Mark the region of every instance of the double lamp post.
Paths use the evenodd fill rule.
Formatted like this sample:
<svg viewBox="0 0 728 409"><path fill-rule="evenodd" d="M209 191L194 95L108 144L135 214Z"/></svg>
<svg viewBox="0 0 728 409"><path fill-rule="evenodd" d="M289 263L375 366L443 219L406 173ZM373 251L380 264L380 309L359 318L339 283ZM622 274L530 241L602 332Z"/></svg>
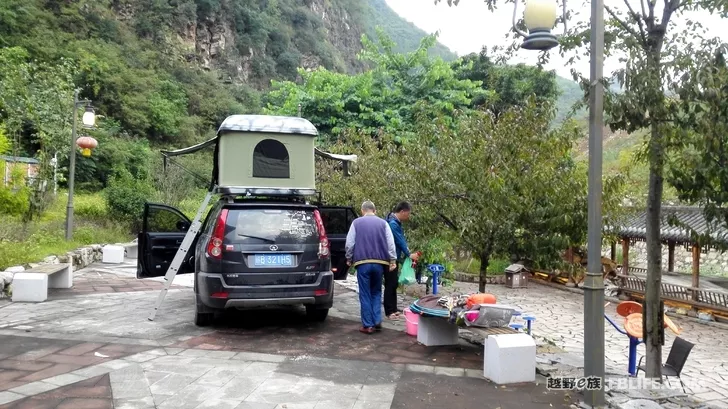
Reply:
<svg viewBox="0 0 728 409"><path fill-rule="evenodd" d="M83 136L77 139L77 112L80 107L86 107L82 117L82 125L84 129L92 129L95 124L95 113L90 100L79 100L79 90L75 90L74 94L74 98L71 141L70 142L69 165L68 188L68 201L67 205L65 233L66 240L71 240L73 236L73 225L74 207L73 203L76 159L76 148L81 147L83 156L90 156L91 149L97 146L96 140L87 136Z"/></svg>
<svg viewBox="0 0 728 409"><path fill-rule="evenodd" d="M604 89L602 84L604 57L604 31L603 0L591 0L591 7L589 116L588 217L588 264L584 287L584 372L585 378L599 379L599 388L585 391L585 402L593 407L603 407L605 403L604 384L605 367L604 326L604 284L602 276L601 256L602 238L602 195L603 127L604 123L603 110ZM556 0L526 0L524 15L524 22L528 30L528 34L521 31L516 25L517 5L519 0L514 0L513 29L525 38L521 48L532 50L548 50L558 45L558 38L550 32L556 23L557 13ZM562 0L563 10L564 33L566 33L566 0Z"/></svg>

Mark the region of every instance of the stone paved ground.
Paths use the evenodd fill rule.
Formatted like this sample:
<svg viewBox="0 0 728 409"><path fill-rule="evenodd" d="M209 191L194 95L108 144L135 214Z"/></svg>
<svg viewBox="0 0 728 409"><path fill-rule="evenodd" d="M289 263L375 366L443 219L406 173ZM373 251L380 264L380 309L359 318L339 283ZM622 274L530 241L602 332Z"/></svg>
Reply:
<svg viewBox="0 0 728 409"><path fill-rule="evenodd" d="M0 409L21 408L129 409L174 408L294 409L299 408L373 409L397 407L468 409L485 401L504 407L541 408L568 407L573 399L567 393L545 390L543 377L537 385L497 387L482 378L481 349L466 343L459 346L428 349L421 346L395 326L389 325L380 333L370 336L358 333L357 316L346 312L355 296L352 292L338 291L330 320L321 324L305 323L302 309L259 310L227 315L212 328L202 329L191 324L194 306L188 275L174 281L182 287L171 289L154 323L147 320L159 292L141 290L141 282L131 282L131 265L117 269L96 265L76 273L76 284L86 286L85 292L67 292L41 304L2 303L0 311ZM129 282L114 288L109 281Z"/></svg>
<svg viewBox="0 0 728 409"><path fill-rule="evenodd" d="M537 317L533 332L537 338L545 339L574 356L573 364L583 368L583 339L584 333L583 296L536 283L531 283L527 289L509 289L501 285L492 285L487 287L487 291L495 295L500 303L512 305ZM676 317L672 319L683 329L681 337L696 344L685 365L682 376L684 380L700 384L700 387L692 391L695 398L728 409L728 328L720 325L710 325L691 318ZM626 374L628 361L628 339L618 332L605 320L606 368L616 374ZM440 293L466 293L477 292L477 284L456 282L452 287L447 287ZM622 323L615 311L615 303L606 307L605 311L617 324ZM666 359L675 336L667 330L664 352ZM338 307L352 314L357 314L358 306L352 301ZM414 298L400 295L400 307L406 307ZM341 283L348 288L355 288L355 279ZM643 356L645 352L644 344L638 347L638 356ZM396 324L403 328L403 321Z"/></svg>

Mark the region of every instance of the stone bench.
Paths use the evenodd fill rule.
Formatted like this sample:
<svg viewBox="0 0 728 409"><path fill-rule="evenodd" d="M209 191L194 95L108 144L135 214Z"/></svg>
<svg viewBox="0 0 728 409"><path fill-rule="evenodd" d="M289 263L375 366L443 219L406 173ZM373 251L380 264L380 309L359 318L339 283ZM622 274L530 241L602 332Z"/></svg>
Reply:
<svg viewBox="0 0 728 409"><path fill-rule="evenodd" d="M71 288L73 285L73 273L71 264L45 264L25 271L16 273L13 278L12 287L12 302L42 302L46 301L48 293L48 288Z"/></svg>

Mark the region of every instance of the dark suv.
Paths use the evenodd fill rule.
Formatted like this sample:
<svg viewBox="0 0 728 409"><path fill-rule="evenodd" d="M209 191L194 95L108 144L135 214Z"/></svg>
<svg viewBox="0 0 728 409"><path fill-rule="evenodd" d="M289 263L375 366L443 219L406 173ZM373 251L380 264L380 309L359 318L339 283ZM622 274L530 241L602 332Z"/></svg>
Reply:
<svg viewBox="0 0 728 409"><path fill-rule="evenodd" d="M210 210L178 274L194 273L194 290L196 298L195 323L200 326L209 325L217 313L225 309L283 305L305 305L308 318L317 321L324 321L333 302L333 278L346 278L347 269L344 254L346 232L356 215L351 208L317 206L293 199L244 199L222 198ZM146 203L142 231L139 236L138 278L164 276L192 222L177 209L165 205Z"/></svg>

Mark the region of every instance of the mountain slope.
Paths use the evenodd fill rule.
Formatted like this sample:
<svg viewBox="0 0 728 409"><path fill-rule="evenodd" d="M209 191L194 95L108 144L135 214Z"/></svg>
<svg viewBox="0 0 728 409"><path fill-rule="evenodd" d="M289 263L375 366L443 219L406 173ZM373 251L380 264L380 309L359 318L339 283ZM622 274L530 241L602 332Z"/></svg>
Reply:
<svg viewBox="0 0 728 409"><path fill-rule="evenodd" d="M396 42L398 47L396 51L401 52L406 52L415 50L419 45L421 39L426 35L432 33L427 33L412 23L404 19L388 6L385 0L368 0L369 5L368 16L364 23L365 33L369 36L374 36L376 27L381 26L388 35ZM430 51L430 55L440 57L446 61L451 61L456 59L457 55L444 45L437 43Z"/></svg>
<svg viewBox="0 0 728 409"><path fill-rule="evenodd" d="M298 67L312 69L321 66L340 72L356 72L365 68L356 56L361 49L361 35L380 25L399 40L406 40L401 47L409 52L425 33L398 17L379 0L228 0L3 0L0 4L0 47L20 47L28 51L29 59L57 64L61 59L72 60L76 68L74 83L82 89L81 97L90 99L118 135L140 136L153 142L179 145L200 139L232 112L254 113L260 110L259 91L265 90L273 79L296 79ZM0 123L7 119L0 110Z"/></svg>

